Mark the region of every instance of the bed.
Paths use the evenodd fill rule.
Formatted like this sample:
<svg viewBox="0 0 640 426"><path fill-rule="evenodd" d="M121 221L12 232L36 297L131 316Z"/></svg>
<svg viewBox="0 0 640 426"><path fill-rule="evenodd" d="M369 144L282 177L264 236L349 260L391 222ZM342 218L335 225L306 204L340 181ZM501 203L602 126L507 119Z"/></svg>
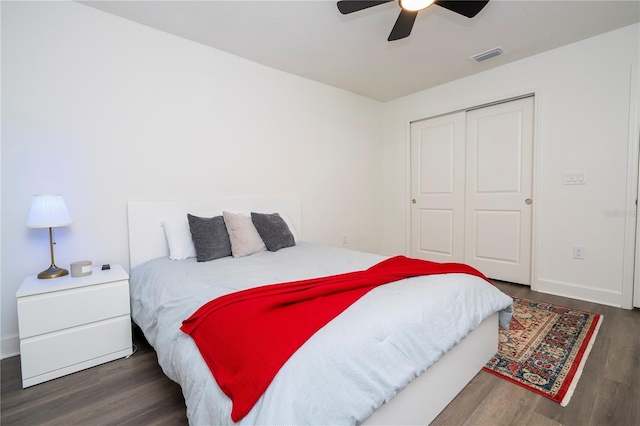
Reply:
<svg viewBox="0 0 640 426"><path fill-rule="evenodd" d="M375 288L317 332L287 361L250 412L238 424L429 424L497 351L498 323L508 324L511 312L511 299L480 278L462 273L411 278ZM383 260L384 256L310 243L301 238L301 205L294 199L233 199L205 200L133 200L128 202L132 317L156 351L160 365L167 376L181 385L190 424L231 424L231 401L220 389L190 336L180 331L181 323L206 302L222 295L257 286L336 274L365 269ZM204 262L195 259L171 260L164 229L160 224L169 218L184 217L189 214L205 217L220 215L222 211L280 213L295 235L296 245L275 252L265 251L237 258L231 256ZM439 329L435 335L427 334L426 329Z"/></svg>

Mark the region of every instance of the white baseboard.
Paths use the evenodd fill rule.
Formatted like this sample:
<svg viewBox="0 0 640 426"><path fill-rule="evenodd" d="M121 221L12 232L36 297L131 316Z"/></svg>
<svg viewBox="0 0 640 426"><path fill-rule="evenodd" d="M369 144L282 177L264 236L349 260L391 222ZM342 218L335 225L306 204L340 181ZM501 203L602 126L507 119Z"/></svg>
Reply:
<svg viewBox="0 0 640 426"><path fill-rule="evenodd" d="M622 307L622 293L609 291L582 286L574 284L547 280L542 279L538 279L536 289L538 292L556 295L609 306Z"/></svg>
<svg viewBox="0 0 640 426"><path fill-rule="evenodd" d="M19 355L20 351L19 337L17 334L12 336L2 338L0 342L0 359L3 359Z"/></svg>

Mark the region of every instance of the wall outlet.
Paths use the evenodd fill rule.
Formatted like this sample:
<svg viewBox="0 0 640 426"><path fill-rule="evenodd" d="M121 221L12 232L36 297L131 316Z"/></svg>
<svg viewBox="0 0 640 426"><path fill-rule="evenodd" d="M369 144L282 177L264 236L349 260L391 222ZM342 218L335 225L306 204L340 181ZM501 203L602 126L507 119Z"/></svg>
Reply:
<svg viewBox="0 0 640 426"><path fill-rule="evenodd" d="M573 258L576 259L585 259L585 248L584 246L574 245L573 248Z"/></svg>
<svg viewBox="0 0 640 426"><path fill-rule="evenodd" d="M348 243L348 236L347 234L343 234L342 239L342 243L343 245L347 245Z"/></svg>

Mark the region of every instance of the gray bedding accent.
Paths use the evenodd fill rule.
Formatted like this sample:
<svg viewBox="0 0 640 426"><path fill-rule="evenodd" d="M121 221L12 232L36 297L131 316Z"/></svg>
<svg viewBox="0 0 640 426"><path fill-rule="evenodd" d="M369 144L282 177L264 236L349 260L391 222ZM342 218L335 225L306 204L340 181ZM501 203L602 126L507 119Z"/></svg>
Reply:
<svg viewBox="0 0 640 426"><path fill-rule="evenodd" d="M266 214L252 212L251 215L252 221L264 243L269 251L274 252L286 247L290 247L295 245L294 237L283 218L278 213Z"/></svg>
<svg viewBox="0 0 640 426"><path fill-rule="evenodd" d="M232 255L231 246L228 233L224 221L223 216L217 216L210 218L203 218L189 214L187 215L196 253L197 262L204 262Z"/></svg>

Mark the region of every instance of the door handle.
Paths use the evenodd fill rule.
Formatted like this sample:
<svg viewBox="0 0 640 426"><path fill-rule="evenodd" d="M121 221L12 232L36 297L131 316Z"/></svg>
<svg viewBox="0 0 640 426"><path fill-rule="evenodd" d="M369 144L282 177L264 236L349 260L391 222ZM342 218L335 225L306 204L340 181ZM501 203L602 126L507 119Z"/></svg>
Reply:
<svg viewBox="0 0 640 426"><path fill-rule="evenodd" d="M416 204L416 199L412 199L412 204Z"/></svg>
<svg viewBox="0 0 640 426"><path fill-rule="evenodd" d="M531 198L527 198L525 201L526 206L527 205L531 205L532 204L532 200Z"/></svg>

